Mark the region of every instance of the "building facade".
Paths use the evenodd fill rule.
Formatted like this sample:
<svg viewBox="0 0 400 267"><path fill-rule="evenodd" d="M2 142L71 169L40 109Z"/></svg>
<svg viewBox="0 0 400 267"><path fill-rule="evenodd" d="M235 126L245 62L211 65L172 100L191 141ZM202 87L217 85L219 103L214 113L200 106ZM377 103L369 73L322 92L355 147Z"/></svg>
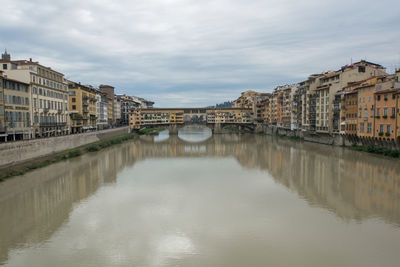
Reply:
<svg viewBox="0 0 400 267"><path fill-rule="evenodd" d="M0 87L2 88L0 91L1 98L0 103L0 120L2 126L0 130L1 137L0 142L14 141L21 140L31 139L32 135L31 124L31 115L30 110L31 96L29 84L7 78L4 76L0 76Z"/></svg>
<svg viewBox="0 0 400 267"><path fill-rule="evenodd" d="M5 122L4 117L5 110L4 107L4 88L3 75L3 71L0 71L0 142L3 141L5 141L7 135L6 134Z"/></svg>
<svg viewBox="0 0 400 267"><path fill-rule="evenodd" d="M109 128L108 117L108 106L109 100L106 95L106 94L100 92L100 91L96 91L96 99L97 123L97 130L101 130Z"/></svg>
<svg viewBox="0 0 400 267"><path fill-rule="evenodd" d="M97 94L97 90L89 86L82 85L79 83L68 81L69 99L70 121L71 133L79 133L83 132L97 129L97 106L96 104L97 100L96 96Z"/></svg>
<svg viewBox="0 0 400 267"><path fill-rule="evenodd" d="M0 62L4 72L8 78L28 84L30 95L29 100L31 100L30 110L32 133L32 138L64 135L69 133L68 117L68 96L67 85L63 74L53 70L51 68L41 65L37 62L33 62L32 59L28 60L21 60L13 61L8 53L4 53Z"/></svg>
<svg viewBox="0 0 400 267"><path fill-rule="evenodd" d="M107 98L111 100L108 107L109 116L108 119L109 123L111 126L115 126L117 122L118 115L117 113L118 111L115 106L116 106L116 103L114 91L114 87L109 85L100 85L99 88L100 92L104 93L107 97Z"/></svg>

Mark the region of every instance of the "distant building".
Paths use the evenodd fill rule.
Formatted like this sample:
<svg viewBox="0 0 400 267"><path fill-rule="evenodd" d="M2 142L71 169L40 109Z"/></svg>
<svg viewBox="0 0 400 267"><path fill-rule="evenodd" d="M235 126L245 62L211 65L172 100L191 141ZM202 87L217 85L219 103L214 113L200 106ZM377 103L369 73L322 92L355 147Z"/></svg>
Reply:
<svg viewBox="0 0 400 267"><path fill-rule="evenodd" d="M97 102L96 100L97 118L97 129L101 130L109 128L108 117L108 105L109 101L111 101L107 96L107 95L99 91L96 92L96 96Z"/></svg>
<svg viewBox="0 0 400 267"><path fill-rule="evenodd" d="M109 103L109 107L108 109L109 115L111 115L112 116L108 118L110 126L115 126L116 124L116 120L118 116L118 114L115 114L119 111L117 110L116 109L115 100L114 87L109 85L100 85L99 88L100 92L105 93L108 98L111 99L111 103Z"/></svg>
<svg viewBox="0 0 400 267"><path fill-rule="evenodd" d="M120 114L121 113L120 119L121 117L120 124L123 125L129 125L129 114L136 108L138 108L142 106L140 101L135 97L124 95L117 95L116 98L121 108ZM146 108L148 107L144 107L142 108Z"/></svg>

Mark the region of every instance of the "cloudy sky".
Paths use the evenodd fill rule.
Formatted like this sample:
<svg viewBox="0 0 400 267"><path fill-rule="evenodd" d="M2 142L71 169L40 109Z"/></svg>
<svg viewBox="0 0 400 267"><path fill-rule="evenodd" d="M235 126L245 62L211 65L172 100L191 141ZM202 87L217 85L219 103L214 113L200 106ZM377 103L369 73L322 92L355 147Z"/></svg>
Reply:
<svg viewBox="0 0 400 267"><path fill-rule="evenodd" d="M391 71L400 65L400 1L396 0L345 0L153 0L0 0L1 11L0 20L0 49L7 48L14 59L26 59L30 58L65 74L68 79L96 86L100 84L110 84L116 86L116 92L141 96L155 101L157 107L186 106L204 106L235 99L247 88L268 92L278 85L304 80L310 74L338 68L353 61L364 59L384 65Z"/></svg>

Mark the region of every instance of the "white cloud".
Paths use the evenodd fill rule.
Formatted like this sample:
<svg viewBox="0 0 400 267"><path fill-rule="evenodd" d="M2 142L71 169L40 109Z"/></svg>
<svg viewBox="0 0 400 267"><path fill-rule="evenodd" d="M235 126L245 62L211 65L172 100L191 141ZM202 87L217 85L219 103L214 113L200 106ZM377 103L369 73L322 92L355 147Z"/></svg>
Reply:
<svg viewBox="0 0 400 267"><path fill-rule="evenodd" d="M15 58L33 58L64 73L76 80L91 84L111 83L121 92L169 100L165 105L196 105L200 102L212 104L221 98L213 96L216 91L228 97L244 88L272 88L278 84L302 80L309 74L339 67L349 62L351 57L355 60L366 57L385 65L399 64L399 45L398 10L400 5L397 1L389 0L379 1L329 1L260 0L256 1L232 0L197 1L191 0L169 0L127 1L95 0L79 1L75 0L57 1L43 0L29 1L0 0L3 14L0 18L0 47L7 47Z"/></svg>

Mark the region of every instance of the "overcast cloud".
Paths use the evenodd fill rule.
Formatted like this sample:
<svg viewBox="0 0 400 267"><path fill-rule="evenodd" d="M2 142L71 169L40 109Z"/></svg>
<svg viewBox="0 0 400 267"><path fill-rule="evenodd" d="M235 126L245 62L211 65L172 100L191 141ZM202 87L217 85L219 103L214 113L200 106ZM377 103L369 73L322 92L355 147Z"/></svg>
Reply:
<svg viewBox="0 0 400 267"><path fill-rule="evenodd" d="M365 1L347 0L263 0L200 0L65 0L61 1L47 0L0 0L1 11L0 22L0 49L7 48L15 60L32 58L65 74L68 79L96 86L100 84L110 84L116 87L116 92L145 97L155 101L157 107L186 106L205 106L237 98L242 90L251 89L268 92L278 85L305 80L309 74L334 69L362 58L384 65L391 71L400 65L400 4L398 0Z"/></svg>

